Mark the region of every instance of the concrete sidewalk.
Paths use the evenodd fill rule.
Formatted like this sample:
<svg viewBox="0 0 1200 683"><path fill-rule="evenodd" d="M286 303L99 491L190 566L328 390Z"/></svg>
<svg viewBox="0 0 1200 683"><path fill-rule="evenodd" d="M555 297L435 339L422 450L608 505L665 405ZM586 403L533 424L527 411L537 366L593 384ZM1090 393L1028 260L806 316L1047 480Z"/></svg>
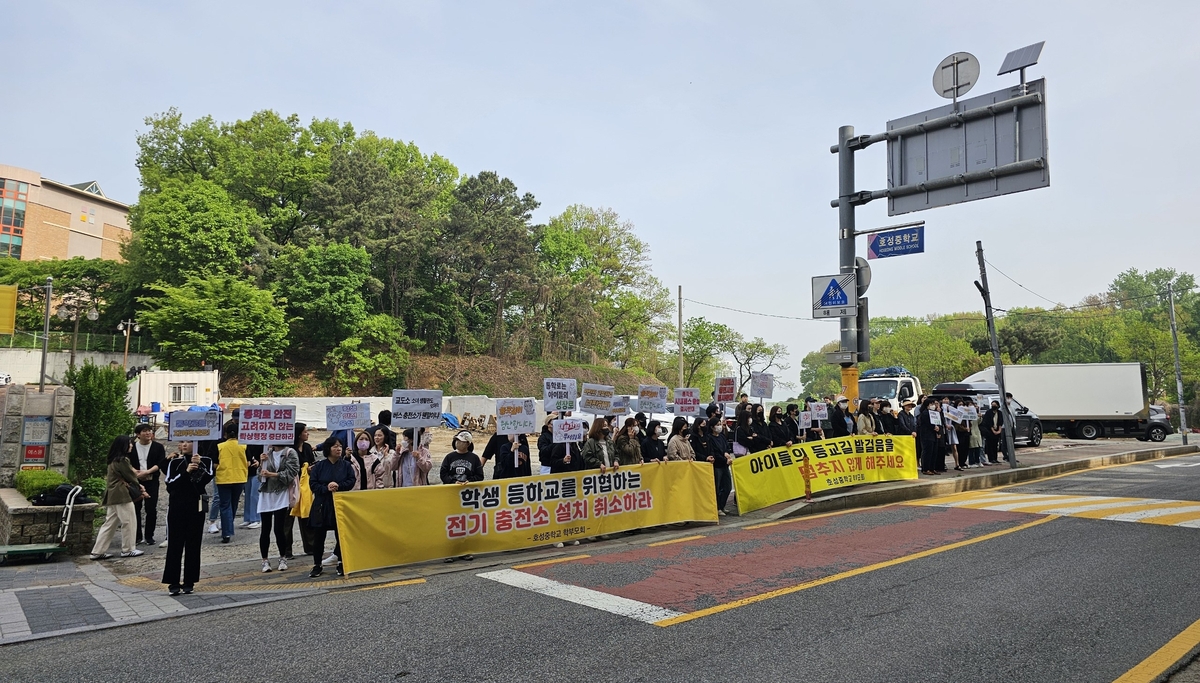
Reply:
<svg viewBox="0 0 1200 683"><path fill-rule="evenodd" d="M792 501L740 516L722 516L719 525L700 524L652 529L635 534L619 534L600 541L559 549L551 546L493 554L448 564L437 561L337 577L330 566L320 578L309 578L311 559L297 554L289 570L261 573L257 530L237 529L232 543L220 544L218 534L204 536L202 577L192 595L169 596L160 581L164 548L144 546L145 556L94 563L85 557L43 564L0 566L0 645L252 604L344 590L363 590L423 581L441 574L530 562L583 553L615 552L700 532L709 533L785 518L845 509L867 507L1016 483L1084 469L1193 453L1200 448L1129 441L1079 442L1048 439L1040 449L1017 449L1019 467L994 466L907 481L841 489L810 501ZM272 554L272 568L278 559Z"/></svg>

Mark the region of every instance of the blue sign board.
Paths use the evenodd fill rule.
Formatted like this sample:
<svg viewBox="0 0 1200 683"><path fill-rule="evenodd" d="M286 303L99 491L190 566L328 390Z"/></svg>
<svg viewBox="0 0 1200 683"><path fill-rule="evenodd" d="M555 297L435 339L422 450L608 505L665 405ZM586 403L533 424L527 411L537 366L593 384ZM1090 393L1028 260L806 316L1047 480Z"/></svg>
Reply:
<svg viewBox="0 0 1200 683"><path fill-rule="evenodd" d="M923 236L924 226L913 227L873 234L869 235L867 259L883 258L924 252Z"/></svg>

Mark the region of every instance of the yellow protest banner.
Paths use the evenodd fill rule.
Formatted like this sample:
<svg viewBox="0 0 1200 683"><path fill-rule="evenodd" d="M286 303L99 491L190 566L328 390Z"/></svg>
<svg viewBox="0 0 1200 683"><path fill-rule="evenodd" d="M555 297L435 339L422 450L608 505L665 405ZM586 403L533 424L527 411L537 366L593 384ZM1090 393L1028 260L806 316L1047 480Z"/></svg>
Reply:
<svg viewBox="0 0 1200 683"><path fill-rule="evenodd" d="M837 487L895 480L918 479L914 439L909 436L852 436L805 443L762 451L734 459L732 471L740 514L806 496L805 480L813 493ZM806 455L808 459L807 470L804 463Z"/></svg>
<svg viewBox="0 0 1200 683"><path fill-rule="evenodd" d="M706 462L666 462L625 467L602 475L598 470L486 481L462 485L454 484L335 493L334 502L344 566L348 573L462 555L527 548L634 529L688 521L717 522L713 466Z"/></svg>
<svg viewBox="0 0 1200 683"><path fill-rule="evenodd" d="M0 285L0 334L14 334L15 330L15 319L17 304L17 285Z"/></svg>

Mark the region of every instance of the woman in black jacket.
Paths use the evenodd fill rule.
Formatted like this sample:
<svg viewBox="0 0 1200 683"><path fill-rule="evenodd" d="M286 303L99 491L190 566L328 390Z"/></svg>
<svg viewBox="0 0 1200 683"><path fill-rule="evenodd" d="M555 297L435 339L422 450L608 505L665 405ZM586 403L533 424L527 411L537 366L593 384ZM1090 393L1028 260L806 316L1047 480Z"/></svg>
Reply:
<svg viewBox="0 0 1200 683"><path fill-rule="evenodd" d="M730 467L732 460L730 445L724 433L724 423L718 418L713 419L710 426L703 430L710 445L706 456L701 458L699 447L696 446L697 460L706 460L713 463L717 509L719 515L726 515L724 510L732 489L732 483Z"/></svg>
<svg viewBox="0 0 1200 683"><path fill-rule="evenodd" d="M488 460L494 457L493 479L503 479L517 477L531 476L530 451L526 435L496 435L491 439L482 456L482 463L486 464Z"/></svg>
<svg viewBox="0 0 1200 683"><path fill-rule="evenodd" d="M941 414L938 410L938 401L934 398L928 398L923 405L921 413L918 417L917 435L920 444L921 474L934 475L944 471L945 464L940 445L944 426L934 423L931 417L931 413L937 412L940 418ZM938 462L940 455L941 463Z"/></svg>
<svg viewBox="0 0 1200 683"><path fill-rule="evenodd" d="M784 422L782 409L778 406L772 406L770 413L770 419L768 429L772 447L776 447L789 446L793 444L794 440L788 427Z"/></svg>
<svg viewBox="0 0 1200 683"><path fill-rule="evenodd" d="M181 592L191 594L200 576L200 556L205 512L201 501L207 485L214 477L215 469L211 458L192 453L192 442L185 441L180 443L178 456L166 461L164 475L168 494L167 531L167 550L163 573L162 583L168 584L170 595L177 595Z"/></svg>
<svg viewBox="0 0 1200 683"><path fill-rule="evenodd" d="M323 444L323 449L326 459L317 463L310 469L309 482L314 497L309 522L314 531L313 546L314 565L309 577L316 578L322 574L322 558L327 532L333 531L337 539L333 553L336 557L341 558L340 536L336 536L337 528L333 502L333 492L352 490L357 482L353 467L343 456L346 447L339 438L330 436ZM336 572L339 577L344 575L342 564L339 558Z"/></svg>
<svg viewBox="0 0 1200 683"><path fill-rule="evenodd" d="M665 430L661 427L661 423L655 419L647 423L646 434L641 443L642 458L644 463L657 462L663 462L666 458L666 446L661 437L664 435Z"/></svg>
<svg viewBox="0 0 1200 683"><path fill-rule="evenodd" d="M755 453L770 448L770 440L764 430L760 432L750 418L750 412L744 412L739 415L734 435L734 442L747 452L745 454Z"/></svg>
<svg viewBox="0 0 1200 683"><path fill-rule="evenodd" d="M710 433L708 429L707 422L704 418L696 418L692 424L688 437L690 441L695 457L695 461L702 462L713 462L715 453L712 450L712 445L709 437Z"/></svg>

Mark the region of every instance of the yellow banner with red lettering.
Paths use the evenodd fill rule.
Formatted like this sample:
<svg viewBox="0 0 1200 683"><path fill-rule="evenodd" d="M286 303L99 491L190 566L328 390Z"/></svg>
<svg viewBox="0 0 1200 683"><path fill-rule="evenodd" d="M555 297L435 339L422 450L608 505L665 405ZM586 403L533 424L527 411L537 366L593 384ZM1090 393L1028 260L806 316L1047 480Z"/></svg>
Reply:
<svg viewBox="0 0 1200 683"><path fill-rule="evenodd" d="M457 484L341 492L333 494L344 567L349 573L462 555L528 548L634 529L690 521L717 522L713 466L707 462L666 462L629 466L603 474L596 470Z"/></svg>
<svg viewBox="0 0 1200 683"><path fill-rule="evenodd" d="M736 458L731 467L740 514L806 496L806 479L809 490L813 493L833 488L884 481L918 479L914 439L910 436L853 436L803 443L788 447L775 448Z"/></svg>

